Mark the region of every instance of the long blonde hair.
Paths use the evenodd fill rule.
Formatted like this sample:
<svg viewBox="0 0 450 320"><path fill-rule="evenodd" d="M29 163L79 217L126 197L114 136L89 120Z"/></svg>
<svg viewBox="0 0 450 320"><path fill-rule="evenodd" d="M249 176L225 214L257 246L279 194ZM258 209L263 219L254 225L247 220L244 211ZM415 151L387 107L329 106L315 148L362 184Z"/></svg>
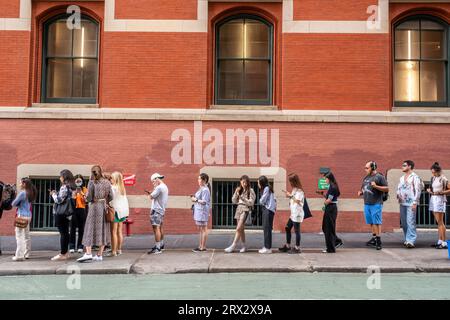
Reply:
<svg viewBox="0 0 450 320"><path fill-rule="evenodd" d="M126 192L123 180L123 175L119 172L116 171L111 174L111 179L113 183L113 185L117 186L121 195L126 195Z"/></svg>

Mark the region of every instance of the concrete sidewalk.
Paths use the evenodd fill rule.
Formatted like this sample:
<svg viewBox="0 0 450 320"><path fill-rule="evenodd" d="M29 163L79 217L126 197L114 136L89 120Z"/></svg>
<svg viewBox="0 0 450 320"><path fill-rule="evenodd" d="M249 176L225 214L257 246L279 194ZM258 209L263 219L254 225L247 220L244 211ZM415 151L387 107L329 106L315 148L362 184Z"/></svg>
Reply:
<svg viewBox="0 0 450 320"><path fill-rule="evenodd" d="M237 272L366 272L371 267L379 268L381 272L450 272L450 263L447 250L437 250L429 247L436 239L436 232L420 232L416 249L405 249L402 245L402 234L397 232L382 234L383 250L379 251L365 246L369 234L339 234L345 243L336 254L321 254L324 239L322 234L302 234L302 254L294 255L279 253L277 249L271 255L263 255L256 253L262 243L262 234L258 232L247 233L249 252L243 254L239 253L225 254L222 250L232 242L233 233L213 232L208 239L209 251L202 253L194 253L190 250L197 246L198 235L167 235L165 241L166 250L161 255L147 255L147 251L153 244L153 237L149 235L126 237L123 256L109 258L105 257L103 262L79 263L75 261L80 255L75 254L66 262L53 262L49 259L57 253L59 241L59 235L32 235L33 251L29 260L22 262L13 262L11 258L15 247L15 239L11 237L2 237L3 254L0 258L0 275L66 274L78 271L82 274L118 274L203 273ZM281 246L284 241L284 234L275 233L273 237L274 248Z"/></svg>

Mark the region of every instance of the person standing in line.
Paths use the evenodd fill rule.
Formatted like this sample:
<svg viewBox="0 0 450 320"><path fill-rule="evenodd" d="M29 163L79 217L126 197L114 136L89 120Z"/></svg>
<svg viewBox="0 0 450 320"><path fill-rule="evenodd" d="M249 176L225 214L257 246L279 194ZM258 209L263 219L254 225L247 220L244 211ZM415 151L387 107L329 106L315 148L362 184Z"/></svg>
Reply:
<svg viewBox="0 0 450 320"><path fill-rule="evenodd" d="M435 220L438 225L438 242L431 246L438 249L447 249L448 247L446 239L446 228L444 219L446 212L447 195L450 195L450 183L448 179L442 174L442 169L438 162L435 162L431 167L431 171L432 175L430 188L427 189L427 191L430 195L429 206L429 211L433 213Z"/></svg>
<svg viewBox="0 0 450 320"><path fill-rule="evenodd" d="M415 243L417 238L416 227L416 218L417 206L420 201L421 193L423 188L422 181L418 175L413 171L414 167L414 162L411 160L405 160L402 165L402 171L404 174L400 179L397 189L397 197L400 207L400 214L401 224L404 234L404 246L407 248L415 248Z"/></svg>
<svg viewBox="0 0 450 320"><path fill-rule="evenodd" d="M363 196L364 200L364 211L366 223L371 226L372 238L365 244L368 246L374 246L378 251L382 249L381 235L382 217L383 198L384 194L389 192L388 184L385 177L381 174L377 172L377 165L375 161L369 161L365 166L366 175L363 180L361 188L358 192L358 196Z"/></svg>
<svg viewBox="0 0 450 320"><path fill-rule="evenodd" d="M113 172L111 175L112 187L112 191L113 199L110 204L115 209L115 215L113 223L112 232L112 250L109 256L116 256L122 254L123 234L123 223L129 215L129 205L123 180L123 175L119 172Z"/></svg>
<svg viewBox="0 0 450 320"><path fill-rule="evenodd" d="M74 253L76 249L79 254L84 253L84 249L82 244L82 240L84 232L84 228L86 219L86 201L87 189L84 182L83 176L79 174L75 176L75 183L76 187L75 196L75 209L74 213L72 217L70 228L70 232L69 253ZM76 232L78 228L78 241L76 241Z"/></svg>
<svg viewBox="0 0 450 320"><path fill-rule="evenodd" d="M165 177L158 173L154 173L151 177L151 181L154 187L154 189L149 195L152 202L150 219L154 234L155 238L155 246L147 254L158 254L162 253L161 246L161 240L163 237L161 226L163 222L166 208L167 204L169 191L167 185L161 180Z"/></svg>
<svg viewBox="0 0 450 320"><path fill-rule="evenodd" d="M193 216L195 223L198 228L199 232L199 246L192 251L196 253L199 252L203 252L207 251L206 246L208 231L208 222L210 213L211 201L211 191L209 183L209 177L206 173L201 173L198 177L198 182L199 188L195 194L190 197L193 203Z"/></svg>
<svg viewBox="0 0 450 320"><path fill-rule="evenodd" d="M243 175L240 179L240 184L236 189L232 197L232 203L237 205L234 218L236 219L237 223L235 235L233 242L230 246L225 249L225 253L232 253L240 240L242 243L242 248L240 249L240 253L246 252L245 237L245 223L247 219L249 214L252 214L253 207L256 199L256 195L254 191L251 187L250 180L247 175Z"/></svg>
<svg viewBox="0 0 450 320"><path fill-rule="evenodd" d="M300 230L300 226L303 221L304 217L304 212L303 208L304 202L305 197L302 185L299 178L297 174L289 175L289 182L291 186L292 190L291 192L284 191L288 199L289 197L289 204L291 213L289 219L285 228L286 234L286 243L283 247L278 249L282 252L287 252L291 254L297 254L301 253L300 245L301 235ZM293 227L295 232L296 238L296 243L294 248L291 247L291 233Z"/></svg>
<svg viewBox="0 0 450 320"><path fill-rule="evenodd" d="M103 254L106 244L110 243L111 239L110 224L106 219L106 212L108 203L112 201L112 190L110 181L103 177L102 168L97 165L92 167L91 172L91 178L88 185L88 191L86 200L89 204L89 209L86 221L82 243L86 250L85 254L77 260L78 262L103 261ZM94 257L92 253L92 247L95 245L100 249Z"/></svg>
<svg viewBox="0 0 450 320"><path fill-rule="evenodd" d="M325 238L326 245L326 249L321 252L325 253L335 253L337 247L340 247L343 243L341 239L337 237L336 232L336 224L338 209L337 210L338 199L340 192L338 184L333 173L329 171L324 176L329 187L325 195L325 199L324 206L325 206L322 224L322 230L324 234Z"/></svg>
<svg viewBox="0 0 450 320"><path fill-rule="evenodd" d="M260 191L262 195L259 202L262 207L262 219L264 234L264 247L257 252L264 254L268 254L272 253L272 236L273 222L277 204L273 189L268 180L266 176L260 176L258 179L258 184Z"/></svg>
<svg viewBox="0 0 450 320"><path fill-rule="evenodd" d="M26 227L22 228L17 226L15 227L15 231L17 247L15 255L12 258L13 261L23 261L29 258L31 251L30 223L32 216L31 207L33 202L36 198L37 191L35 187L32 183L30 179L26 178L21 180L21 188L22 190L17 196L12 203L12 207L17 207L17 217L21 218L26 219L27 223Z"/></svg>
<svg viewBox="0 0 450 320"><path fill-rule="evenodd" d="M57 192L54 190L50 192L50 196L51 196L54 202L53 212L55 219L55 224L60 234L60 253L52 258L50 259L53 261L67 260L68 256L70 237L69 231L70 227L70 222L72 218L69 214L62 212L58 213L56 209L58 205L63 205L65 202L72 201L73 195L75 189L74 176L70 170L65 169L60 172L60 179L61 185L59 191Z"/></svg>

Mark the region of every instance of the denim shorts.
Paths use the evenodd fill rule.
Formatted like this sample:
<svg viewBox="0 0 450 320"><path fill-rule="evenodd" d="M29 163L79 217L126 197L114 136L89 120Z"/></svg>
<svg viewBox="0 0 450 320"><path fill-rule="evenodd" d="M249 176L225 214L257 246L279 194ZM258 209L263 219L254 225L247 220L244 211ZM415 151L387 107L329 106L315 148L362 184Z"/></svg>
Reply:
<svg viewBox="0 0 450 320"><path fill-rule="evenodd" d="M152 227L153 226L160 226L163 222L164 215L163 215L159 213L152 209L150 217Z"/></svg>
<svg viewBox="0 0 450 320"><path fill-rule="evenodd" d="M382 223L382 204L372 204L374 205L365 204L364 207L364 212L366 223L366 224L375 225L381 225Z"/></svg>

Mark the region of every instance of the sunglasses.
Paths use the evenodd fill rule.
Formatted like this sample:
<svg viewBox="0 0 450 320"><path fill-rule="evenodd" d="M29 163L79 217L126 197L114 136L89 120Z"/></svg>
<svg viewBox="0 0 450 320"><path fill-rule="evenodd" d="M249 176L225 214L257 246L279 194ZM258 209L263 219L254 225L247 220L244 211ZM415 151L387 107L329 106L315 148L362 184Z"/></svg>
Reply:
<svg viewBox="0 0 450 320"><path fill-rule="evenodd" d="M407 164L403 164L402 167L408 167L408 165Z"/></svg>

